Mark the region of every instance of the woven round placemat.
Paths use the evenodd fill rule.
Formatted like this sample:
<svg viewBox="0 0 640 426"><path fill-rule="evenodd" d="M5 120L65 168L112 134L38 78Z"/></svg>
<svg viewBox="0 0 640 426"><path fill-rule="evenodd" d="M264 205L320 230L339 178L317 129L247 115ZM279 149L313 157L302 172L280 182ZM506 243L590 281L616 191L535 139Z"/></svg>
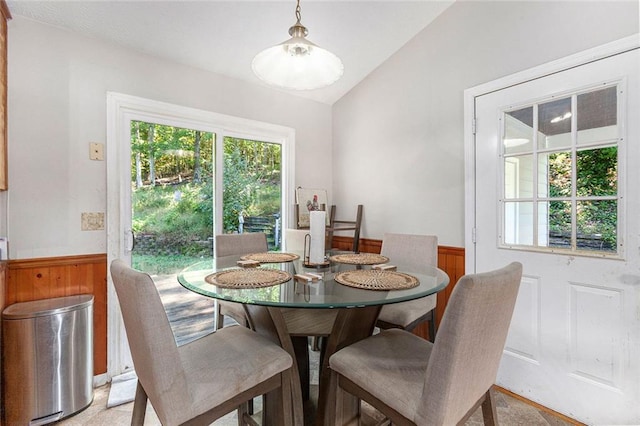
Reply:
<svg viewBox="0 0 640 426"><path fill-rule="evenodd" d="M370 253L349 253L345 254L340 254L331 256L329 260L339 263L361 265L369 265L385 263L390 260L386 257L378 254Z"/></svg>
<svg viewBox="0 0 640 426"><path fill-rule="evenodd" d="M369 270L355 270L353 271L347 271L336 274L335 281L344 285L357 288L371 290L399 290L412 288L418 286L419 282L416 277L403 273L391 271Z"/></svg>
<svg viewBox="0 0 640 426"><path fill-rule="evenodd" d="M240 258L243 260L251 260L258 261L262 263L276 263L287 262L295 260L299 258L299 255L291 253L279 252L263 252L261 253L255 253L244 255Z"/></svg>
<svg viewBox="0 0 640 426"><path fill-rule="evenodd" d="M258 288L267 287L286 282L292 278L291 274L285 271L271 269L253 268L243 268L241 269L231 269L211 274L205 277L205 282L224 288L241 289Z"/></svg>

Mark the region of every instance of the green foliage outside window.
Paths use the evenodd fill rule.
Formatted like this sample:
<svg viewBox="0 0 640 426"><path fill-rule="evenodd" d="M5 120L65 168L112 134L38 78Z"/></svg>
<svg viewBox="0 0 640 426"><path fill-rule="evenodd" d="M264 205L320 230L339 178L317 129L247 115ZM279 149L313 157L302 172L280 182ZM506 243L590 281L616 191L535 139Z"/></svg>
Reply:
<svg viewBox="0 0 640 426"><path fill-rule="evenodd" d="M212 133L142 122L133 122L131 128L133 229L136 234L154 234L180 241L185 250L189 252L189 240L206 240L213 237L214 203L214 137ZM260 142L228 137L224 139L223 206L223 232L237 232L239 225L239 215L272 216L281 213L281 148L279 144Z"/></svg>
<svg viewBox="0 0 640 426"><path fill-rule="evenodd" d="M281 146L277 144L228 137L224 139L223 207L223 228L225 232L233 232L239 229L239 216L270 216L281 213Z"/></svg>
<svg viewBox="0 0 640 426"><path fill-rule="evenodd" d="M576 197L593 197L616 196L618 189L617 185L618 177L618 150L616 146L576 151ZM617 243L617 200L586 200L577 202L576 221L576 227L579 239L599 239L601 243L595 246L596 250L615 251ZM570 197L572 189L571 184L571 156L569 152L560 152L549 155L549 197ZM564 201L550 201L549 206L549 228L551 233L566 234L571 232L571 203ZM585 249L593 249L594 247L585 247Z"/></svg>

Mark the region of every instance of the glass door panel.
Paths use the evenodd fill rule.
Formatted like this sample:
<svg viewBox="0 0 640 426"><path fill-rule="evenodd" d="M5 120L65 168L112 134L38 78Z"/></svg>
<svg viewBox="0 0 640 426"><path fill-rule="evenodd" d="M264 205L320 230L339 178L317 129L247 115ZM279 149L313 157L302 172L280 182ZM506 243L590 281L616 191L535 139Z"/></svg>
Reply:
<svg viewBox="0 0 640 426"><path fill-rule="evenodd" d="M571 136L572 122L572 110L571 97L552 101L538 105L538 119L539 145L539 149L554 149L570 147L572 144Z"/></svg>
<svg viewBox="0 0 640 426"><path fill-rule="evenodd" d="M503 110L502 145L503 215L503 232L501 243L505 245L521 245L539 248L556 248L586 254L618 254L622 247L618 238L620 199L618 177L619 147L619 134L617 122L619 101L617 84L610 84L605 88L594 88L556 98L512 111ZM531 203L531 209L523 208Z"/></svg>
<svg viewBox="0 0 640 426"><path fill-rule="evenodd" d="M213 158L215 133L139 121L131 121L131 184L132 228L134 235L134 244L131 254L132 267L147 273L153 278L163 303L177 343L184 344L213 331L214 302L199 296L181 287L177 280L177 274L186 267L205 258L212 258L214 227L214 187Z"/></svg>
<svg viewBox="0 0 640 426"><path fill-rule="evenodd" d="M132 175L132 228L135 235L135 243L132 252L132 267L150 274L171 275L200 259L212 255L213 229L213 146L215 137L213 133L158 124L133 121L131 127Z"/></svg>
<svg viewBox="0 0 640 426"><path fill-rule="evenodd" d="M604 89L591 92L584 93L577 96L577 109L578 113L577 126L577 144L582 145L596 143L606 141L615 141L618 139L617 110L617 94L616 87L611 86Z"/></svg>
<svg viewBox="0 0 640 426"><path fill-rule="evenodd" d="M270 250L278 250L281 244L282 187L282 145L278 143L266 142L233 137L225 136L223 146L224 153L223 182L223 233L263 232L267 234L267 239Z"/></svg>

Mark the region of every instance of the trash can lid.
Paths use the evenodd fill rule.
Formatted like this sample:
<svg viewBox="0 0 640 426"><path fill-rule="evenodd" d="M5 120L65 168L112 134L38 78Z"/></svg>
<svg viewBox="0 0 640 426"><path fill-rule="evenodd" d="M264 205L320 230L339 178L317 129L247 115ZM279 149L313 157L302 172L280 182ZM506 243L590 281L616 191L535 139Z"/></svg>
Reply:
<svg viewBox="0 0 640 426"><path fill-rule="evenodd" d="M2 319L25 319L53 315L85 308L93 303L93 295L84 294L82 295L77 295L15 303L5 308L2 314Z"/></svg>

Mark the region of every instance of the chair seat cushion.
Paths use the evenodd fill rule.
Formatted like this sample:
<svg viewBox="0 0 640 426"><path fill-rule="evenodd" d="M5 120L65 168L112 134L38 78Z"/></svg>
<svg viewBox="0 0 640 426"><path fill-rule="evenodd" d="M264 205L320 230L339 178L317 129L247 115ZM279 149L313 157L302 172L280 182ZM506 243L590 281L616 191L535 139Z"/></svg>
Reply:
<svg viewBox="0 0 640 426"><path fill-rule="evenodd" d="M189 388L187 400L191 402L194 416L201 413L270 378L291 367L293 362L292 358L284 349L247 328L239 326L231 326L220 329L213 333L178 348Z"/></svg>
<svg viewBox="0 0 640 426"><path fill-rule="evenodd" d="M405 328L434 309L435 309L437 301L436 295L399 303L384 305L381 310L378 319L387 323L396 325L400 327Z"/></svg>
<svg viewBox="0 0 640 426"><path fill-rule="evenodd" d="M334 354L330 359L330 368L366 390L377 398L409 419L413 419L417 410L417 406L422 400L426 370L433 344L411 333L398 329L390 329L346 347Z"/></svg>

